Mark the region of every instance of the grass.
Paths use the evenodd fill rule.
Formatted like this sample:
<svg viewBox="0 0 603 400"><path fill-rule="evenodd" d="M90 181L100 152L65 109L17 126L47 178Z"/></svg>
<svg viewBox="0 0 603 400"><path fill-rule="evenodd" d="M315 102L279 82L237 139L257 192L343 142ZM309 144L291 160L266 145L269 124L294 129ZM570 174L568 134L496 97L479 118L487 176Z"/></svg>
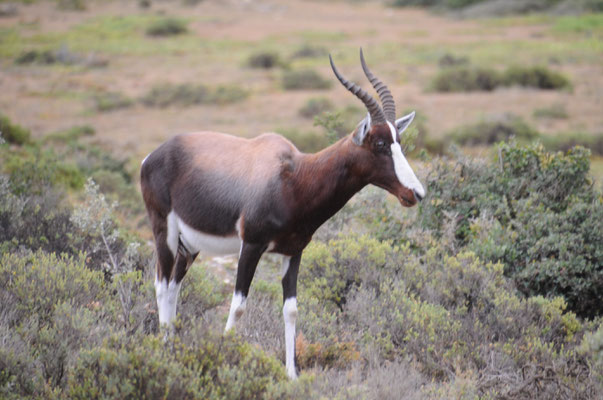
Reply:
<svg viewBox="0 0 603 400"><path fill-rule="evenodd" d="M522 66L513 66L501 73L494 69L481 67L461 66L463 67L446 68L441 70L434 78L432 84L432 88L436 91L442 92L483 91L491 91L500 86L515 86L528 87L547 90L555 90L567 88L571 86L569 79L559 72L553 71L543 66L526 67Z"/></svg>
<svg viewBox="0 0 603 400"><path fill-rule="evenodd" d="M295 70L285 71L282 81L283 88L286 90L296 90L319 89L329 89L332 85L332 81L324 78L316 71L309 69L304 69L300 70Z"/></svg>
<svg viewBox="0 0 603 400"><path fill-rule="evenodd" d="M565 16L554 19L552 26L552 30L557 33L567 33L584 34L602 37L603 35L603 14L588 14L577 16Z"/></svg>
<svg viewBox="0 0 603 400"><path fill-rule="evenodd" d="M246 65L251 68L265 69L269 69L274 68L280 66L282 62L278 53L270 51L259 51L250 55L247 60Z"/></svg>
<svg viewBox="0 0 603 400"><path fill-rule="evenodd" d="M540 108L538 108L533 111L533 116L537 118L558 119L566 119L570 117L564 104L560 103L554 103L552 105Z"/></svg>
<svg viewBox="0 0 603 400"><path fill-rule="evenodd" d="M108 92L106 93L102 93L95 96L94 97L95 110L102 112L106 112L129 107L133 104L133 100L120 93L114 92Z"/></svg>
<svg viewBox="0 0 603 400"><path fill-rule="evenodd" d="M219 50L229 52L240 51L249 46L249 42L226 39L220 40L204 41L191 34L168 36L159 41L145 35L145 31L150 26L166 18L152 15L130 15L118 17L101 16L91 18L67 31L60 32L40 32L35 27L21 26L17 28L0 28L0 58L14 58L25 51L34 49L39 51L56 49L63 45L76 52L97 52L113 54L139 55L176 54L183 52L199 53L204 51Z"/></svg>
<svg viewBox="0 0 603 400"><path fill-rule="evenodd" d="M187 22L181 19L169 17L166 17L152 22L146 29L146 35L154 37L164 37L181 35L188 32Z"/></svg>
<svg viewBox="0 0 603 400"><path fill-rule="evenodd" d="M187 83L181 84L172 84L167 83L154 86L140 99L143 104L149 107L155 107L162 108L174 106L179 107L184 107L201 104L217 104L221 105L244 101L248 96L248 92L241 88L234 86L219 86L216 88L211 88L207 86Z"/></svg>

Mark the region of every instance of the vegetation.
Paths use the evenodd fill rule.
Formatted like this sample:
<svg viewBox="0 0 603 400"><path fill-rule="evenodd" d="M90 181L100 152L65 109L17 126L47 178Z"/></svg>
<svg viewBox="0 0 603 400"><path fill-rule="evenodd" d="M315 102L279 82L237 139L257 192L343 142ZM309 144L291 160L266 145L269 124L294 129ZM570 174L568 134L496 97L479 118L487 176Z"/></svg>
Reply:
<svg viewBox="0 0 603 400"><path fill-rule="evenodd" d="M461 66L442 69L434 78L432 84L433 89L440 92L485 91L491 91L501 86L514 86L529 87L546 90L556 90L566 88L570 86L569 80L563 75L557 72L552 71L545 67L511 67L502 73L493 69L472 67L468 66Z"/></svg>
<svg viewBox="0 0 603 400"><path fill-rule="evenodd" d="M318 115L324 112L331 111L334 109L334 105L328 98L324 97L314 97L309 99L299 111L300 115L305 118L313 118Z"/></svg>
<svg viewBox="0 0 603 400"><path fill-rule="evenodd" d="M599 82L590 78L601 64L603 15L595 14L562 15L603 8L600 0L390 0L352 8L346 3L328 5L330 18L311 18L293 25L282 22L315 11L316 3L300 2L294 7L252 5L232 13L223 7L185 7L200 0L165 2L138 1L117 15L118 4L80 0L20 0L8 2L0 31L4 112L0 124L0 399L142 398L261 399L603 399L602 231L603 136L594 107ZM232 291L233 266L216 267L216 260L199 259L188 272L180 296L174 334L167 340L159 327L153 283L154 258L149 226L136 182L145 145L119 138L120 145L108 147L118 133L110 127L138 127L158 139L157 115L167 127L188 125L195 112L176 108L229 103L230 112L204 112L205 128L233 125L230 131L248 136L270 129L289 137L302 151L315 152L352 131L367 111L327 73L330 51L348 78L370 89L358 64L357 35L372 37L366 56L375 73L393 87L400 117L406 106L421 105L413 123L402 137L402 148L428 192L419 206L407 210L380 188L367 187L315 234L303 257L299 277L296 358L301 374L296 382L285 375L280 258L269 254L262 259L237 333L222 334ZM396 10L405 27L373 23L388 12L380 3L431 7L438 15ZM420 90L438 73L444 86L460 93L449 97ZM333 93L285 93L285 75L302 91L331 86ZM445 18L515 14L519 10L544 13L467 21ZM191 15L208 29L192 32L187 18L177 18L171 29L168 15ZM501 113L519 99L526 104L520 117ZM191 74L216 76L216 82L186 80ZM60 11L59 4L84 8L82 12ZM158 37L146 33L153 24L164 30ZM500 90L508 85L549 90ZM462 94L465 90L495 92L488 94ZM266 106L289 111L272 115ZM473 124L476 106L484 117ZM281 20L263 28L272 15ZM336 108L326 98L341 97ZM135 99L125 95L148 89ZM339 29L354 20L354 30ZM250 35L244 26L260 27ZM458 127L441 136L447 126ZM104 127L100 137L93 127ZM107 70L89 70L104 64ZM166 112L151 108L174 107Z"/></svg>
<svg viewBox="0 0 603 400"><path fill-rule="evenodd" d="M503 141L507 141L512 138L525 143L528 143L539 137L540 133L526 123L523 119L513 115L503 115L503 116L489 120L482 121L472 125L459 127L452 132L450 136L457 144L472 146L481 145L491 145Z"/></svg>
<svg viewBox="0 0 603 400"><path fill-rule="evenodd" d="M331 80L327 80L315 71L310 69L304 69L302 70L295 70L285 71L283 75L282 82L283 88L286 90L301 90L324 89L330 88L332 84Z"/></svg>
<svg viewBox="0 0 603 400"><path fill-rule="evenodd" d="M107 92L94 96L94 102L96 111L104 112L113 111L119 109L127 108L133 105L133 100L120 93L114 92Z"/></svg>
<svg viewBox="0 0 603 400"><path fill-rule="evenodd" d="M149 36L158 37L172 36L179 35L186 33L188 30L186 22L180 19L170 17L166 17L155 21L148 26L145 33Z"/></svg>
<svg viewBox="0 0 603 400"><path fill-rule="evenodd" d="M167 83L154 86L141 98L141 102L146 106L163 108L173 106L183 107L201 104L227 104L239 102L245 100L248 96L248 92L241 88L234 86L219 86L212 89L204 85L178 84L169 84Z"/></svg>
<svg viewBox="0 0 603 400"><path fill-rule="evenodd" d="M278 53L262 51L250 55L247 61L247 65L252 68L269 69L282 65L282 62Z"/></svg>
<svg viewBox="0 0 603 400"><path fill-rule="evenodd" d="M200 265L195 265L187 276L181 295L175 334L166 345L158 329L152 280L151 251L119 222L122 208L111 202L113 195L90 179L83 187L66 185L62 175L42 173L62 170L72 161L74 176L129 175L118 162L82 140L94 134L89 127L77 127L22 146L22 160L30 151L37 156L28 168L14 168L13 151L1 146L0 203L0 295L4 310L0 315L0 392L3 398L83 398L116 397L255 399L394 398L446 399L451 397L510 398L595 398L603 394L601 351L603 347L600 309L603 277L602 194L590 183L588 151L578 147L563 153L547 153L541 146L499 145L500 159L488 161L459 157L432 159L423 175L428 195L418 208L400 214L400 206L379 189L369 187L322 228L304 253L299 279L299 331L296 348L301 379L289 382L284 371L282 341L281 300L277 261L267 256L254 283L239 335L223 335L224 311L230 289Z"/></svg>
<svg viewBox="0 0 603 400"><path fill-rule="evenodd" d="M428 7L441 8L453 10L462 10L468 12L470 16L491 16L517 14L548 11L583 12L599 12L603 10L603 3L599 0L539 0L517 1L481 0L393 0L389 3L395 7L417 6Z"/></svg>
<svg viewBox="0 0 603 400"><path fill-rule="evenodd" d="M0 114L0 138L4 141L12 144L21 145L29 143L31 134L29 130L11 122L9 118L5 116Z"/></svg>

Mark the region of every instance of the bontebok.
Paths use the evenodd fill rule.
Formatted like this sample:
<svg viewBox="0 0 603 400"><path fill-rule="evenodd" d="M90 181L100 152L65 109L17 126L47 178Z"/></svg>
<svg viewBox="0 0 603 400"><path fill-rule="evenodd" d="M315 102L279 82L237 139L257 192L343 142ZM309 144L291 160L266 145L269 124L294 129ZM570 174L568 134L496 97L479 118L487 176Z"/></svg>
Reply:
<svg viewBox="0 0 603 400"><path fill-rule="evenodd" d="M414 112L396 120L394 100L388 88L368 70L361 51L360 58L363 70L378 94L382 105L357 85L343 78L330 59L334 74L345 87L363 102L368 112L352 133L316 154L303 154L288 140L276 134L263 134L250 140L221 133L206 131L175 136L156 149L143 161L141 169L141 188L154 235L158 260L155 285L160 324L170 326L175 317L178 294L184 275L200 251L206 254L239 254L236 283L225 330L232 329L243 312L250 285L260 258L265 251L283 255L283 313L285 326L286 366L289 377L296 377L295 356L295 327L297 315L296 291L297 277L302 253L319 227L346 204L350 198L368 184L376 185L395 195L403 206L411 207L424 197L425 191L403 154L400 144L400 136L414 118Z"/></svg>

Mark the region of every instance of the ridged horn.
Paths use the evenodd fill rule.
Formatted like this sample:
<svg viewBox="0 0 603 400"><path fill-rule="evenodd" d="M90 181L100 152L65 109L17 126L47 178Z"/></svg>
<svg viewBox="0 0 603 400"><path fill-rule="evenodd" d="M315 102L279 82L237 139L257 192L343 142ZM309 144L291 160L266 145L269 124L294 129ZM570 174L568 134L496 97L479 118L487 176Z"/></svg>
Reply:
<svg viewBox="0 0 603 400"><path fill-rule="evenodd" d="M337 70L330 54L329 53L329 58L332 69L336 77L342 84L345 87L363 102L371 117L373 124L385 123L386 121L385 115L383 111L376 100L369 94L356 84L345 79Z"/></svg>
<svg viewBox="0 0 603 400"><path fill-rule="evenodd" d="M365 74L378 94L381 101L383 107L383 111L387 120L392 123L395 123L396 118L395 103L392 95L390 91L385 84L374 75L369 69L366 64L363 54L362 47L360 50L360 56L361 64Z"/></svg>

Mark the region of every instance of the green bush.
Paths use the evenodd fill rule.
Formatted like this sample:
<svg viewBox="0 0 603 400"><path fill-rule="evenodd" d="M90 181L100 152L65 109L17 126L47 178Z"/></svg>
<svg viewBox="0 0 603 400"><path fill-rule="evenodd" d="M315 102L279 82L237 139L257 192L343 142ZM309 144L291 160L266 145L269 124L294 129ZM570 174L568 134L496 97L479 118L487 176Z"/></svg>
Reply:
<svg viewBox="0 0 603 400"><path fill-rule="evenodd" d="M560 73L552 71L547 68L542 66L530 67L524 67L517 66L507 69L503 75L502 80L506 86L516 85L524 87L530 87L549 90L556 90L566 88L570 86L570 82L569 79Z"/></svg>
<svg viewBox="0 0 603 400"><path fill-rule="evenodd" d="M2 168L4 172L10 176L10 182L13 189L16 194L32 193L33 194L40 194L50 186L56 186L75 189L82 187L85 180L84 175L74 162L61 159L58 154L51 149L43 149L37 146L26 146L7 153L2 156L4 163Z"/></svg>
<svg viewBox="0 0 603 400"><path fill-rule="evenodd" d="M328 55L328 50L321 46L316 46L308 44L305 44L295 51L290 57L294 59L301 58L314 58L323 57Z"/></svg>
<svg viewBox="0 0 603 400"><path fill-rule="evenodd" d="M203 85L196 85L182 84L178 85L168 84L162 84L151 87L150 91L141 98L142 103L147 106L163 108L176 105L177 106L187 106L204 103L208 101L209 93L209 89Z"/></svg>
<svg viewBox="0 0 603 400"><path fill-rule="evenodd" d="M62 9L60 10L78 11L82 11L86 10L86 0L57 0L57 8Z"/></svg>
<svg viewBox="0 0 603 400"><path fill-rule="evenodd" d="M282 62L278 53L274 52L261 51L252 54L248 57L247 64L250 68L269 69L274 68L281 65Z"/></svg>
<svg viewBox="0 0 603 400"><path fill-rule="evenodd" d="M120 93L110 92L106 93L100 94L94 97L95 109L101 112L106 112L129 107L133 104L132 100Z"/></svg>
<svg viewBox="0 0 603 400"><path fill-rule="evenodd" d="M564 119L568 119L569 115L565 106L563 103L556 103L549 106L535 109L532 115L537 118Z"/></svg>
<svg viewBox="0 0 603 400"><path fill-rule="evenodd" d="M277 129L277 131L292 142L301 152L313 153L321 150L329 145L329 142L326 136L312 131L304 132L291 128L285 129Z"/></svg>
<svg viewBox="0 0 603 400"><path fill-rule="evenodd" d="M249 92L242 88L235 86L229 85L227 86L219 86L213 90L209 98L208 103L222 105L235 103L240 102L244 100L249 96Z"/></svg>
<svg viewBox="0 0 603 400"><path fill-rule="evenodd" d="M449 135L455 142L465 146L490 145L503 141L507 141L513 138L522 143L528 143L539 137L540 133L526 123L522 118L512 115L504 115L504 116L480 122L476 124L460 127L456 129Z"/></svg>
<svg viewBox="0 0 603 400"><path fill-rule="evenodd" d="M334 107L333 103L329 99L325 97L313 97L308 100L299 110L300 115L305 118L313 118L318 115L326 111L333 111Z"/></svg>
<svg viewBox="0 0 603 400"><path fill-rule="evenodd" d="M184 20L176 18L168 17L164 17L149 25L146 30L147 36L160 37L173 36L183 34L188 31L187 24Z"/></svg>
<svg viewBox="0 0 603 400"><path fill-rule="evenodd" d="M228 104L245 100L248 96L248 92L241 88L233 86L222 86L212 89L204 85L200 85L180 84L176 85L172 84L160 84L151 88L150 91L141 98L141 102L146 106L163 108L173 106L184 107L201 104Z"/></svg>
<svg viewBox="0 0 603 400"><path fill-rule="evenodd" d="M527 295L539 294L564 296L569 308L583 316L599 315L599 308L593 305L602 302L601 269L603 255L600 216L603 211L600 195L593 187L588 176L589 152L579 146L565 153L549 154L540 146L522 147L516 144L502 144L500 148L501 161L498 166L461 159L455 164L438 163L427 181L427 188L430 198L421 204L421 220L424 225L443 235L446 221L453 221L453 234L457 245L468 244L484 259L504 263L506 275L515 280L520 290ZM494 218L493 226L483 230L472 228L471 220L479 217Z"/></svg>
<svg viewBox="0 0 603 400"><path fill-rule="evenodd" d="M185 344L176 339L171 346L166 347L158 337L145 337L140 340L124 341L121 337L104 346L82 352L74 369L70 371L66 391L69 397L75 399L86 399L99 397L128 398L183 398L262 399L271 386L285 379L284 368L275 360L266 356L258 350L230 336L222 337L207 333L193 346Z"/></svg>
<svg viewBox="0 0 603 400"><path fill-rule="evenodd" d="M66 255L60 256L38 251L24 255L5 253L0 260L0 271L2 291L9 296L4 306L14 308L14 314L9 322L9 326L16 326L34 314L41 323L50 320L58 304L69 302L73 305L86 306L92 301L105 302L103 274L97 271L91 271L86 266L85 255L75 258Z"/></svg>
<svg viewBox="0 0 603 400"><path fill-rule="evenodd" d="M592 153L600 156L603 155L603 133L596 134L582 133L564 133L566 134L550 135L543 135L541 139L545 147L554 151L567 151L576 146L581 146L590 149Z"/></svg>
<svg viewBox="0 0 603 400"><path fill-rule="evenodd" d="M12 144L21 145L25 144L30 143L31 139L30 138L31 134L30 131L18 125L12 123L8 117L0 115L0 145L2 139L7 142Z"/></svg>
<svg viewBox="0 0 603 400"><path fill-rule="evenodd" d="M557 72L552 71L545 67L512 67L501 73L492 69L467 66L460 66L442 69L433 79L431 86L435 91L442 92L460 92L483 91L491 91L501 86L508 86L517 85L523 87L530 87L549 90L556 90L566 88L570 86L570 80L563 75Z"/></svg>
<svg viewBox="0 0 603 400"><path fill-rule="evenodd" d="M433 90L440 92L483 91L491 91L500 86L502 79L500 73L492 69L469 67L458 67L454 68L448 68L440 71L433 80L432 85Z"/></svg>
<svg viewBox="0 0 603 400"><path fill-rule="evenodd" d="M326 89L331 88L331 81L324 79L320 74L313 70L307 69L302 70L295 70L285 71L283 75L282 82L283 88L286 90L303 90Z"/></svg>

